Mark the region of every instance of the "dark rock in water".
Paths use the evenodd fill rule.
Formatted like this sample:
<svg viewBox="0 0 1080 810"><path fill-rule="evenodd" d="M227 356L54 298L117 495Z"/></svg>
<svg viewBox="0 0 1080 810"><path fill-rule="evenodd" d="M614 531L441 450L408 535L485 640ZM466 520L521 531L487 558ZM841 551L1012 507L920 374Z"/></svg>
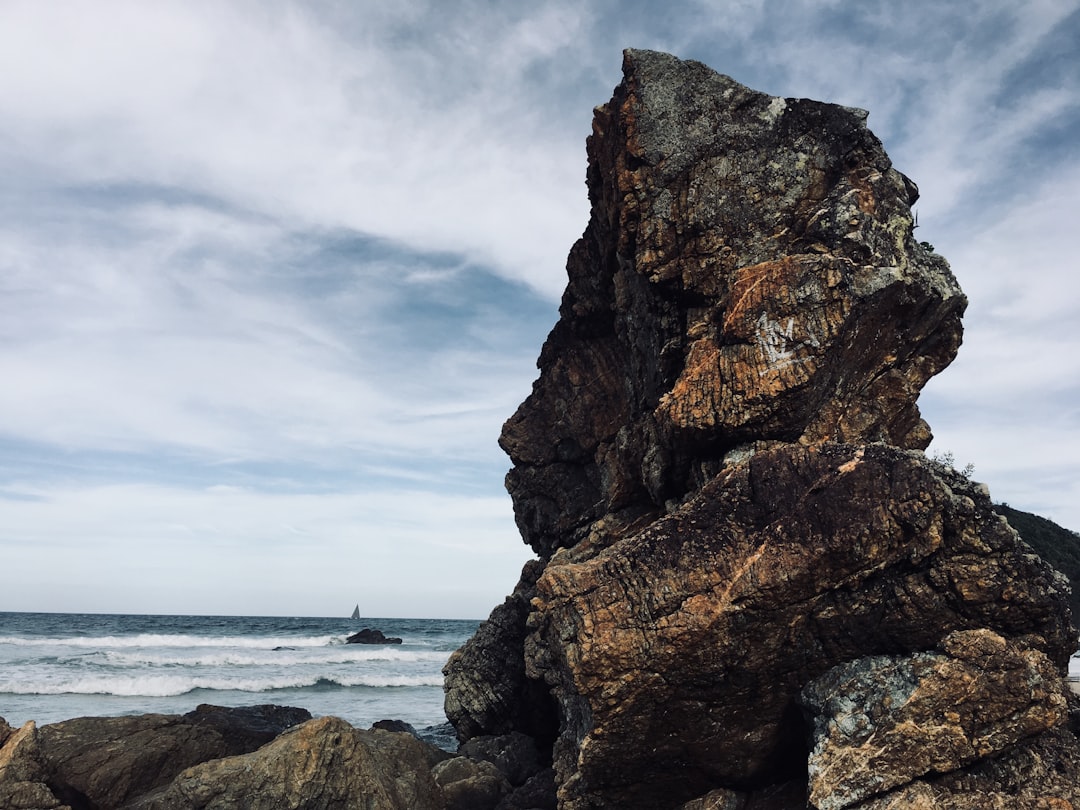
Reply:
<svg viewBox="0 0 1080 810"><path fill-rule="evenodd" d="M417 735L420 739L441 750L452 753L456 751L459 745L456 730L449 722L427 727L417 730Z"/></svg>
<svg viewBox="0 0 1080 810"><path fill-rule="evenodd" d="M912 234L916 185L894 169L861 111L806 100L769 98L697 64L654 52L626 51L623 80L609 103L597 108L588 144L591 221L567 260L569 279L557 323L541 352L534 391L505 425L500 442L515 465L506 478L523 538L541 558L527 566L516 589L446 667L446 711L462 739L523 732L552 754L562 810L602 807L801 807L808 792L836 808L911 786L943 797L945 777L1003 761L1006 746L1033 746L1069 722L1059 703L1062 676L1076 644L1066 580L1038 557L994 511L985 490L922 455L931 435L915 404L921 387L956 356L966 300L943 258L923 250ZM893 739L925 750L849 795L806 777L812 753L799 695L837 667L867 659L935 663L917 681L927 694L905 712L956 700L956 684L940 672L978 684L987 706L1014 706L1017 724L978 732L965 709L945 713L939 734L973 739L969 755L944 758L913 736ZM1073 754L1059 734L1056 762L1080 780ZM901 707L881 715L882 727L905 729ZM1070 799L1048 779L1043 797ZM824 749L838 759L851 754L836 741ZM855 704L879 699L851 688ZM912 762L936 763L923 773Z"/></svg>
<svg viewBox="0 0 1080 810"><path fill-rule="evenodd" d="M403 643L403 639L396 637L387 637L381 630L375 629L365 628L360 631L346 638L346 643L355 644L371 644L375 645L390 644L399 644Z"/></svg>

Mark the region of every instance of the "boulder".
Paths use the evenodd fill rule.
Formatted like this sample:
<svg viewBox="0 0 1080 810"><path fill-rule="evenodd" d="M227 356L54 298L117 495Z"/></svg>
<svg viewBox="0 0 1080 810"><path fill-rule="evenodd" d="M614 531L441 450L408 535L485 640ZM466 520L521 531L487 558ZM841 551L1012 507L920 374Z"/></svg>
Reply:
<svg viewBox="0 0 1080 810"><path fill-rule="evenodd" d="M293 728L253 753L214 760L184 770L170 784L128 805L131 810L219 810L242 807L252 810L275 810L286 807L296 810L330 810L343 807L361 807L376 810L443 810L445 803L442 791L432 778L429 746L407 733L359 730L337 717L322 717Z"/></svg>
<svg viewBox="0 0 1080 810"><path fill-rule="evenodd" d="M194 710L183 715L184 720L196 726L212 728L221 736L227 755L234 755L255 750L289 728L312 719L311 713L307 709L267 704L239 707L224 707L201 703Z"/></svg>
<svg viewBox="0 0 1080 810"><path fill-rule="evenodd" d="M513 786L519 786L551 764L540 752L534 739L520 732L513 732L507 735L474 737L459 747L459 754L493 763Z"/></svg>
<svg viewBox="0 0 1080 810"><path fill-rule="evenodd" d="M386 731L406 733L419 737L417 730L414 726L404 721L393 719L385 719L374 722L371 727L371 730L380 729Z"/></svg>
<svg viewBox="0 0 1080 810"><path fill-rule="evenodd" d="M11 728L6 722L0 721L0 806L6 810L73 810L56 796L48 784L48 774L40 748L37 727L32 720L17 730Z"/></svg>
<svg viewBox="0 0 1080 810"><path fill-rule="evenodd" d="M1016 743L1062 725L1067 717L1066 685L1045 655L987 630L955 631L942 641L942 651L862 658L837 666L804 687L801 700L814 716L814 745L809 758L809 800L817 810L840 810L923 776L951 772L982 758L999 754Z"/></svg>
<svg viewBox="0 0 1080 810"><path fill-rule="evenodd" d="M368 628L364 628L358 632L347 637L345 643L356 644L371 644L375 645L398 644L404 643L402 639L397 637L387 637L381 630Z"/></svg>
<svg viewBox="0 0 1080 810"><path fill-rule="evenodd" d="M923 449L932 437L915 403L922 384L952 361L962 338L961 317L967 302L943 258L923 250L914 238L911 205L917 198L916 185L893 168L880 142L866 127L866 112L808 100L775 98L752 90L699 64L652 52L626 51L623 80L609 103L597 108L588 144L591 217L584 235L570 250L560 318L541 351L534 390L505 425L499 441L515 465L506 479L523 539L543 557L595 535L603 518L600 541L634 531L720 473L727 452L755 441L881 443Z"/></svg>
<svg viewBox="0 0 1080 810"><path fill-rule="evenodd" d="M502 798L510 792L511 788L510 784L496 766L489 762L464 756L459 756L440 762L431 773L444 794L447 810L494 810Z"/></svg>
<svg viewBox="0 0 1080 810"><path fill-rule="evenodd" d="M446 667L446 708L461 740L518 732L531 736L554 764L560 808L717 806L796 807L805 802L809 729L798 700L804 688L840 665L881 656L909 662L940 655L957 667L956 632L988 633L1041 673L1047 689L1021 681L1041 719L1017 722L1029 735L1067 723L1066 713L1047 708L1076 646L1067 581L1034 553L993 510L986 488L921 453L932 437L916 403L923 384L950 363L961 344L965 299L945 260L915 240L911 210L918 188L894 168L861 110L758 93L700 64L653 52L626 51L621 85L595 113L588 151L589 224L570 252L560 318L542 348L532 393L505 424L499 442L514 464L506 478L522 539L537 553L512 594ZM1003 752L981 743L948 764L957 774ZM896 772L894 786L915 780L937 791L922 775ZM950 683L925 679L945 701ZM987 674L985 691L1007 685Z"/></svg>
<svg viewBox="0 0 1080 810"><path fill-rule="evenodd" d="M875 654L933 649L956 628L989 628L1008 638L1023 638L1044 655L1058 678L1074 646L1064 579L1023 546L977 487L944 480L920 454L882 445L826 444L816 448L787 444L760 451L707 484L692 500L637 534L591 555L568 548L552 558L539 582L525 650L527 668L550 685L565 718L554 752L563 808L608 804L674 806L717 787L740 789L796 777L806 768L805 729L796 701L802 688L837 664Z"/></svg>
<svg viewBox="0 0 1080 810"><path fill-rule="evenodd" d="M556 810L557 806L555 777L554 768L548 767L529 778L500 801L494 810Z"/></svg>
<svg viewBox="0 0 1080 810"><path fill-rule="evenodd" d="M1069 810L1080 806L1080 749L1074 734L1062 729L1055 729L1009 748L999 755L982 760L970 766L938 776L925 777L854 806L858 810L1019 810Z"/></svg>
<svg viewBox="0 0 1080 810"><path fill-rule="evenodd" d="M84 717L44 726L38 732L41 753L46 766L49 782L64 800L76 807L116 808L166 783L187 767L213 759L253 751L286 729L311 717L306 710L287 707L263 706L225 708L203 705L185 715L146 715L108 718Z"/></svg>

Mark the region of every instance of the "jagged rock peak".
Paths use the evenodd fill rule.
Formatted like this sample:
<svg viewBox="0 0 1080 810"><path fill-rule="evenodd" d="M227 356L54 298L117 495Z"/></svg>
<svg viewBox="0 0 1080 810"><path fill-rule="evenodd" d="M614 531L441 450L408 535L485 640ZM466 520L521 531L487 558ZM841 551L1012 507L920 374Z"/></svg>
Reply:
<svg viewBox="0 0 1080 810"><path fill-rule="evenodd" d="M447 713L462 739L525 733L552 759L561 810L607 807L774 807L778 808L983 807L963 787L976 782L987 796L1023 795L1080 804L1080 747L1068 729L1064 673L1076 645L1066 580L1035 555L993 510L986 490L922 454L931 436L915 404L923 384L956 356L966 301L943 258L921 248L912 231L916 185L894 169L861 110L758 93L695 62L646 51L626 51L623 82L596 112L587 148L590 223L570 253L559 321L542 348L534 391L505 425L500 441L514 464L506 479L523 539L537 551L513 593L446 666ZM867 733L888 737L887 757L848 725L864 716ZM875 672L911 686L905 693L871 689ZM974 683L970 702L938 712ZM941 714L933 727L911 720ZM831 702L833 684L847 691Z"/></svg>
<svg viewBox="0 0 1080 810"><path fill-rule="evenodd" d="M962 339L960 318L967 303L944 259L923 249L913 237L911 205L917 197L916 185L893 168L879 141L865 126L866 112L809 100L776 98L747 88L699 63L652 51L627 50L623 78L610 102L597 108L588 144L591 217L586 232L570 252L561 318L543 347L534 391L503 428L501 443L515 465L507 481L524 539L543 556L584 539L604 514L631 524L645 512L657 514L680 503L720 469L726 454L756 442L880 441L906 448L924 448L932 437L915 404L923 384L952 360Z"/></svg>

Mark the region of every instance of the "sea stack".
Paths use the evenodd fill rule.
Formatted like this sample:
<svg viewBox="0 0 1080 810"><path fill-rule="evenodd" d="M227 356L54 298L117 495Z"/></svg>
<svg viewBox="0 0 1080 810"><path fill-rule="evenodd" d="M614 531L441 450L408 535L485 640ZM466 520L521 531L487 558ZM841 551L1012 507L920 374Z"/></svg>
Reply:
<svg viewBox="0 0 1080 810"><path fill-rule="evenodd" d="M952 362L961 342L965 298L944 259L920 245L912 230L916 185L894 168L861 110L755 92L697 62L630 49L612 100L597 109L587 147L591 221L570 252L560 318L541 351L534 391L505 425L500 442L514 464L506 480L523 540L536 551L512 594L446 666L446 712L463 740L525 734L553 758L559 808L819 808L1069 806L1080 801L1080 748L1071 730L1067 662L1076 645L1065 579L1031 551L992 507L985 489L922 453L932 436L915 403L925 382Z"/></svg>

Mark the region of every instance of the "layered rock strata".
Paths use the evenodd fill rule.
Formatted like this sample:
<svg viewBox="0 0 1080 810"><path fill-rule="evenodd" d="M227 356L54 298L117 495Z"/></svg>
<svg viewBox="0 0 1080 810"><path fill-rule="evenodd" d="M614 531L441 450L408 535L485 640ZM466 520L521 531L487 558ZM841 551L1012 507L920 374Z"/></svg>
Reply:
<svg viewBox="0 0 1080 810"><path fill-rule="evenodd" d="M552 754L561 808L718 806L851 807L903 789L947 790L925 779L981 766L992 782L996 759L1061 731L1067 721L1061 679L1075 645L1065 580L1031 551L993 510L984 489L922 454L931 436L915 402L924 383L951 362L961 342L964 297L944 260L915 241L911 211L918 189L892 165L860 110L757 93L694 62L652 52L626 51L623 80L609 103L597 108L588 144L591 217L584 235L571 249L559 321L541 351L534 391L505 425L500 442L514 464L506 480L523 540L537 552L512 595L446 667L447 713L462 738L521 731ZM941 735L970 741L951 758L932 753L903 713L925 711L934 698L896 706L874 697L897 752L911 746L929 766L899 768L882 779L830 779L834 762L856 762L857 741L834 739L836 708L822 697L823 684L846 684L844 666L861 671L887 659L941 700L960 683L979 682L989 706L1006 687L1004 670L1020 678L1014 710L1028 699L1035 717L981 734L962 711L941 719ZM922 671L925 661L955 671L957 682ZM1069 734L1052 745L1068 760Z"/></svg>

